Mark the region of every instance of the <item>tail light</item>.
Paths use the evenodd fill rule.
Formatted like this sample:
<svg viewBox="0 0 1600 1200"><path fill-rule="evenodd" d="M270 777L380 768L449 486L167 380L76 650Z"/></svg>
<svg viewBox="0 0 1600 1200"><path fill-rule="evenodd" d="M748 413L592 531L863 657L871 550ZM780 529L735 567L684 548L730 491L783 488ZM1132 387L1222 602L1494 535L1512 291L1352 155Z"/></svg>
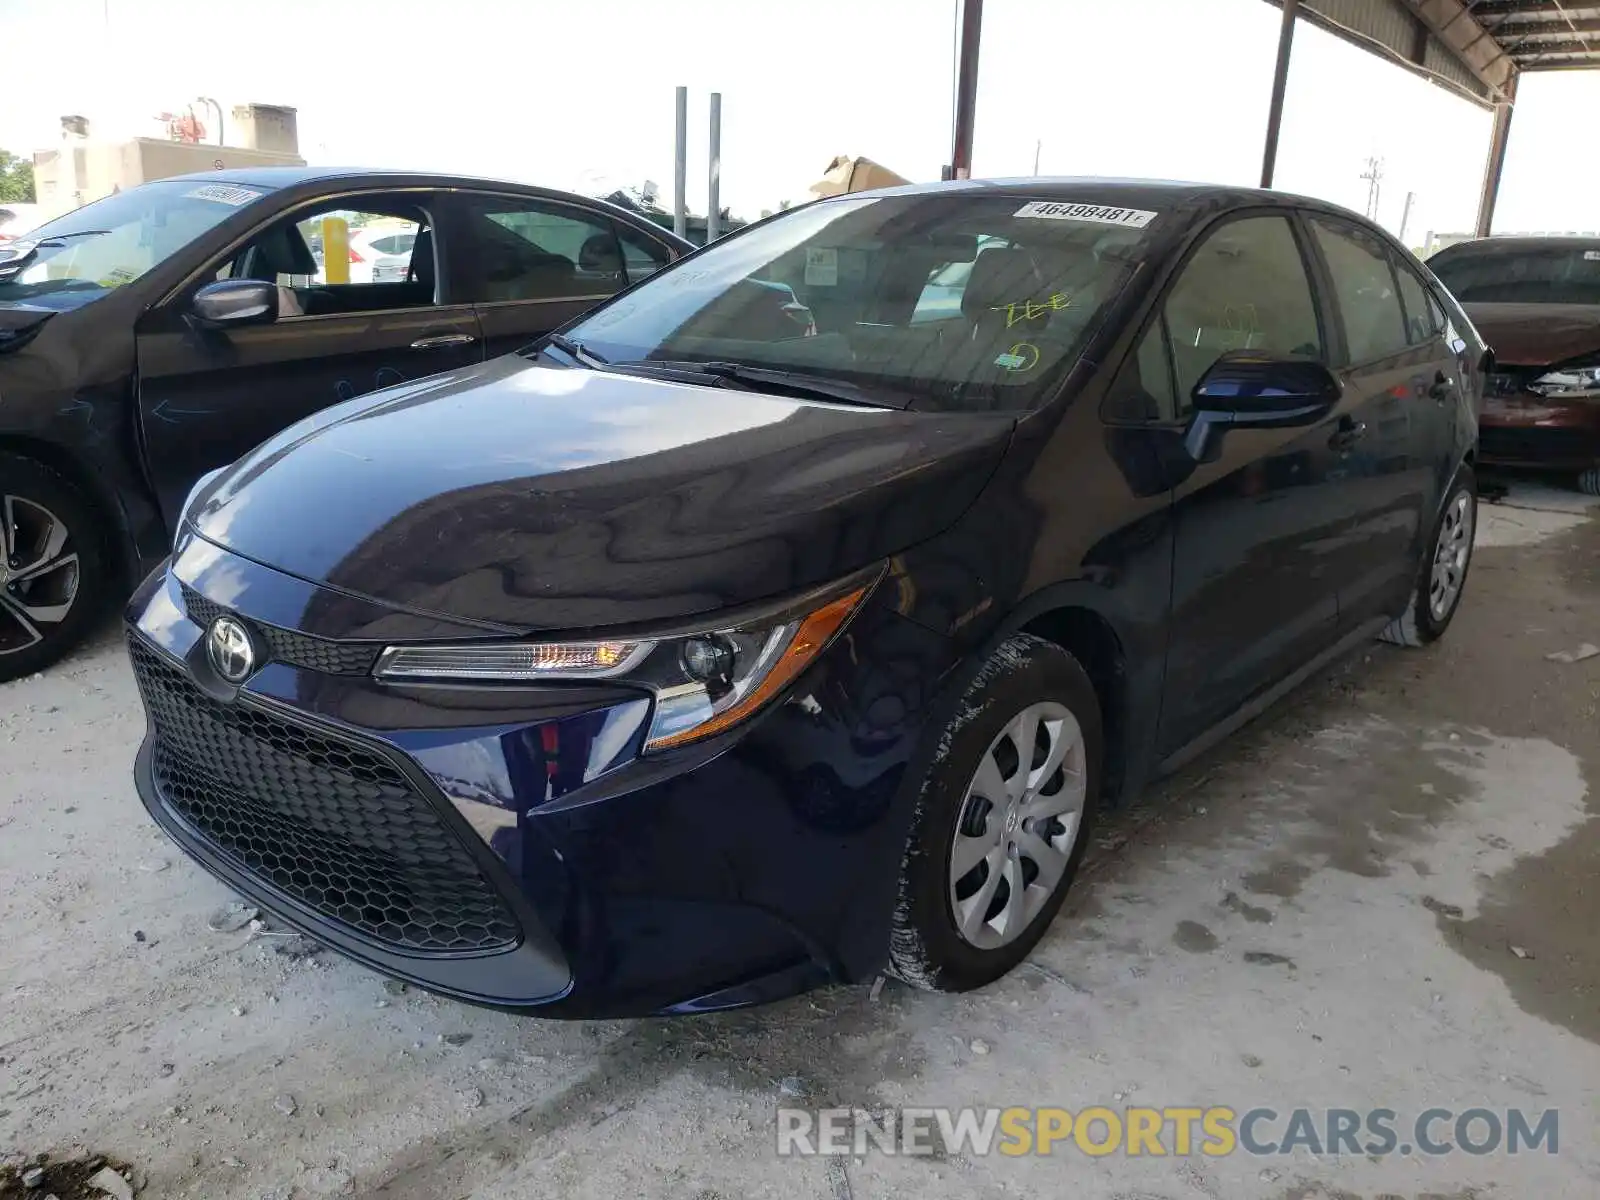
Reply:
<svg viewBox="0 0 1600 1200"><path fill-rule="evenodd" d="M360 263L365 261L355 248L351 247L348 252L349 258L349 262L353 264Z"/></svg>

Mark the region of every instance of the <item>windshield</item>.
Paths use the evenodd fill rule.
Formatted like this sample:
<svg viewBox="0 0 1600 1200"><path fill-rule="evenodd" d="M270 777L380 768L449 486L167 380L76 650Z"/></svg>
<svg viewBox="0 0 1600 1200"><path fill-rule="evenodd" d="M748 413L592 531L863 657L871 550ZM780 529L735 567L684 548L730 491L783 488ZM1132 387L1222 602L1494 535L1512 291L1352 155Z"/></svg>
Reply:
<svg viewBox="0 0 1600 1200"><path fill-rule="evenodd" d="M1600 241L1586 246L1565 244L1545 247L1521 245L1485 245L1447 249L1429 260L1429 267L1461 303L1536 303L1600 305Z"/></svg>
<svg viewBox="0 0 1600 1200"><path fill-rule="evenodd" d="M0 261L0 301L36 301L60 292L62 301L79 296L89 300L139 278L208 230L264 194L266 189L225 183L204 184L190 179L151 183L101 199L47 223L7 246L11 251L30 244L35 247L18 270L8 272L8 264Z"/></svg>
<svg viewBox="0 0 1600 1200"><path fill-rule="evenodd" d="M1072 366L1144 252L1147 230L1107 222L1114 219L1148 220L1148 214L1104 207L1031 202L1024 195L962 193L937 195L865 197L818 202L720 242L676 268L666 269L566 332L568 339L611 363L715 361L844 381L918 408L1016 411L1031 407Z"/></svg>

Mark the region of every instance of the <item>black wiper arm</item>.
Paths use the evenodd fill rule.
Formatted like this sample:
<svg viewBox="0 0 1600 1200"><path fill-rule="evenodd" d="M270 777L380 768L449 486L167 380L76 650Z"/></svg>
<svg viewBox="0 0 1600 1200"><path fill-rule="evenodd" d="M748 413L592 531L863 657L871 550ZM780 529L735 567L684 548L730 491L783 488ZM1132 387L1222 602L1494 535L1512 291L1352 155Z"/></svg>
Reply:
<svg viewBox="0 0 1600 1200"><path fill-rule="evenodd" d="M910 399L893 393L875 391L840 380L829 379L802 372L751 366L740 363L721 361L671 361L649 360L625 366L646 369L657 366L668 369L687 370L729 381L752 390L775 392L874 408L906 408Z"/></svg>
<svg viewBox="0 0 1600 1200"><path fill-rule="evenodd" d="M544 342L558 349L582 365L591 369L600 369L607 365L606 360L585 348L581 343L568 338L558 333L552 333L545 337Z"/></svg>
<svg viewBox="0 0 1600 1200"><path fill-rule="evenodd" d="M106 235L111 231L103 230L86 230L53 235L38 241L35 244L41 247L55 247L67 239L94 236ZM24 235L20 240L31 240Z"/></svg>

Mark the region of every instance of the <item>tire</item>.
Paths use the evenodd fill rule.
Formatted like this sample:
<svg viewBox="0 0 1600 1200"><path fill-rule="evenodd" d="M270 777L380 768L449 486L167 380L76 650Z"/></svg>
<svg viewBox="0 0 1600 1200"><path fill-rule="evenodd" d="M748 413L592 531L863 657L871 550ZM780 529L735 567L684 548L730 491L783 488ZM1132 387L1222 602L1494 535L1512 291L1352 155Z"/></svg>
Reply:
<svg viewBox="0 0 1600 1200"><path fill-rule="evenodd" d="M1002 644L969 685L948 725L938 732L938 750L922 783L901 869L898 902L891 933L890 971L902 981L925 990L962 991L984 986L1012 970L1032 950L1058 911L1075 876L1092 831L1103 762L1103 721L1093 685L1076 658L1054 644L1030 635L1016 635ZM1031 773L1024 772L1014 735L1030 712L1039 717ZM968 870L959 881L953 880L958 839ZM1001 797L1015 794L1014 782L1034 784L1017 804ZM1076 811L1044 816L1046 809L1068 808L1081 793ZM1012 881L1021 878L1020 906L1013 907ZM1042 777L1052 754L1061 757L1061 767ZM971 914L965 934L958 919L964 908ZM992 841L995 847L978 860L970 857ZM1068 740L1076 730L1076 749Z"/></svg>
<svg viewBox="0 0 1600 1200"><path fill-rule="evenodd" d="M1600 466L1581 472L1577 478L1576 484L1579 491L1590 496L1600 496Z"/></svg>
<svg viewBox="0 0 1600 1200"><path fill-rule="evenodd" d="M108 595L109 567L103 535L103 523L82 493L57 472L29 458L0 451L0 683L43 670L76 646L91 628Z"/></svg>
<svg viewBox="0 0 1600 1200"><path fill-rule="evenodd" d="M1430 644L1440 638L1449 626L1464 594L1472 557L1477 511L1476 481L1471 467L1463 465L1452 484L1431 533L1406 610L1382 632L1382 640L1398 645L1415 648ZM1441 563L1440 554L1463 552L1455 568L1454 588L1442 605L1435 592L1435 565ZM1457 534L1463 510L1465 514L1464 542ZM1454 549L1446 549L1447 540Z"/></svg>

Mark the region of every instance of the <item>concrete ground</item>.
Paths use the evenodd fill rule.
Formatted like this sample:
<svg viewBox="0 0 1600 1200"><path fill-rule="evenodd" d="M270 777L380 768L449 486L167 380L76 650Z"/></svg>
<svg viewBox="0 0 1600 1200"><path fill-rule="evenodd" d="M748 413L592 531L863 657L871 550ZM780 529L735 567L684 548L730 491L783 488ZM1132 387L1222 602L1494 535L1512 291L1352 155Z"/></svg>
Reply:
<svg viewBox="0 0 1600 1200"><path fill-rule="evenodd" d="M329 954L297 956L286 939L210 931L206 917L230 896L169 846L137 805L128 770L143 720L115 631L47 675L0 688L0 1155L101 1153L134 1164L142 1196L220 1200L349 1196L413 1200L540 1197L817 1198L1065 1196L1133 1200L1298 1200L1305 1197L1555 1198L1600 1196L1600 798L1600 657L1564 664L1545 656L1600 640L1600 525L1574 496L1518 488L1509 505L1486 507L1467 598L1446 641L1421 653L1374 645L1103 826L1090 870L1029 964L991 990L962 997L845 988L746 1013L667 1022L559 1024L508 1018L405 992ZM1423 1157L1109 1157L776 1159L774 1120L777 1105L1157 1105L1390 1108L1409 1118L1430 1107L1560 1109L1559 1154Z"/></svg>

